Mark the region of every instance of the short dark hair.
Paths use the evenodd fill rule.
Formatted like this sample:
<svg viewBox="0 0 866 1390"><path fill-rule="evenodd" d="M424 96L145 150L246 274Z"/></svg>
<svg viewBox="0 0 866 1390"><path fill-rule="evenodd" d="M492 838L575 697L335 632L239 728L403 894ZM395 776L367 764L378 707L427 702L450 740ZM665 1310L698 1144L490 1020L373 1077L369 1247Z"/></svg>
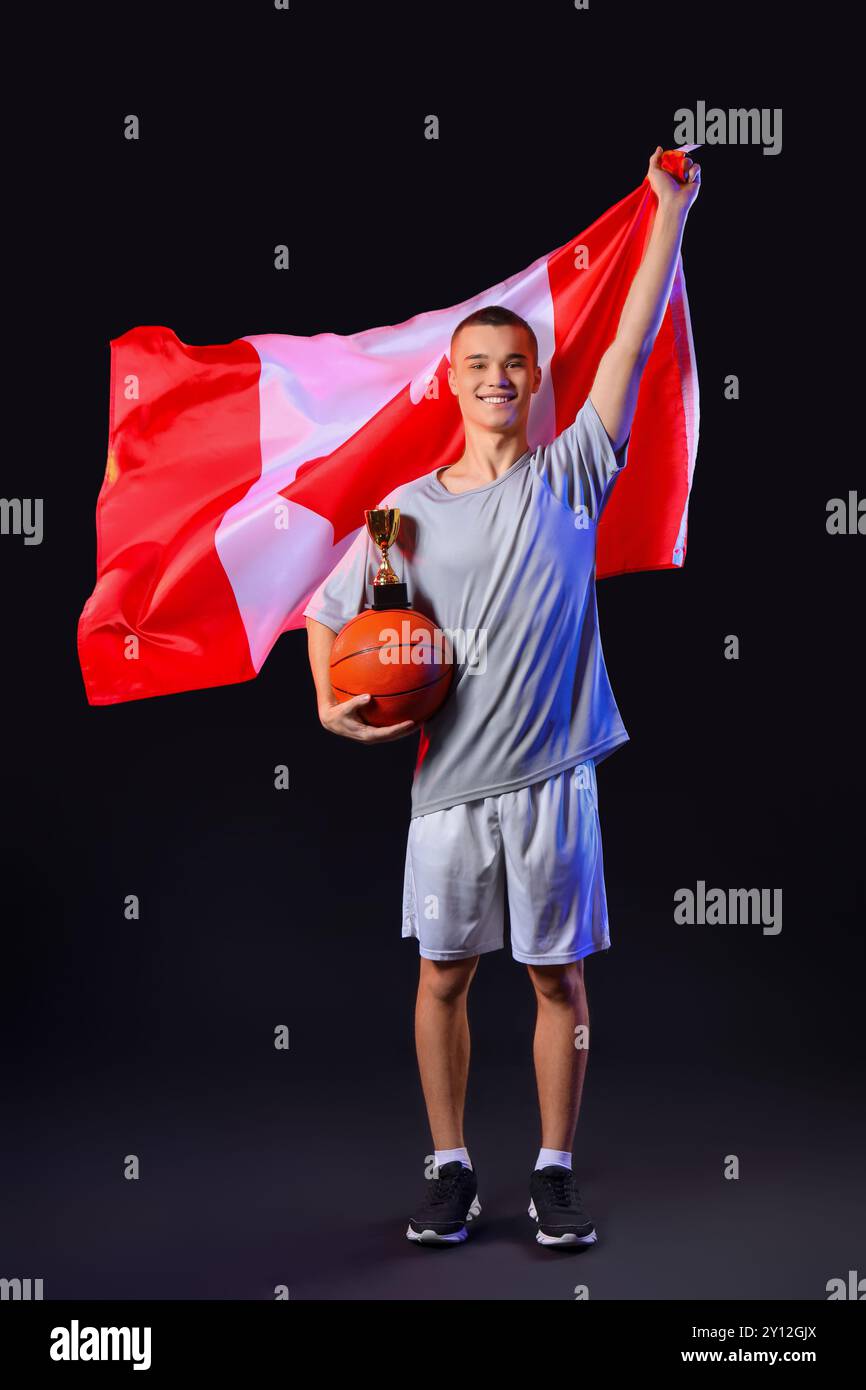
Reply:
<svg viewBox="0 0 866 1390"><path fill-rule="evenodd" d="M506 326L514 326L524 328L529 335L536 367L538 363L538 345L536 335L530 324L520 316L507 308L497 305L490 305L476 310L461 321L452 332L450 343L452 363L454 354L453 349L456 337L463 328L473 325Z"/></svg>

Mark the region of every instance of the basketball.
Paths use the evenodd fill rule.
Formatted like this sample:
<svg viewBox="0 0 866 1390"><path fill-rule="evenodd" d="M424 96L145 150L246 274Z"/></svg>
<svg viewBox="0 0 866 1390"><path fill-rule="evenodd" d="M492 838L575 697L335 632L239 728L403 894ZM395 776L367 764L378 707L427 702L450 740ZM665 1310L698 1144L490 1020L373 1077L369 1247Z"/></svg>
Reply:
<svg viewBox="0 0 866 1390"><path fill-rule="evenodd" d="M454 672L452 651L446 635L427 616L408 608L375 610L371 608L363 611L345 625L334 640L330 660L331 685L338 699L345 700L355 695L369 692L371 699L358 713L370 725L381 727L409 720L420 724L429 719L440 707L449 693Z"/></svg>

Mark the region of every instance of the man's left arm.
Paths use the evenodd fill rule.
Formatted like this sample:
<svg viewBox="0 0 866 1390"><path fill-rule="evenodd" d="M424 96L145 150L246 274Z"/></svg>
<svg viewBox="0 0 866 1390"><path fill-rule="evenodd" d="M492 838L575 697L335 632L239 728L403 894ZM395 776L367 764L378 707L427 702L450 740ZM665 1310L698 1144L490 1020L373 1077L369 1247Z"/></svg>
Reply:
<svg viewBox="0 0 866 1390"><path fill-rule="evenodd" d="M641 377L666 310L677 266L686 219L700 187L700 165L687 158L683 161L687 180L684 184L661 168L662 147L658 146L649 162L647 176L657 199L654 222L643 259L630 287L622 312L615 339L601 358L589 396L615 451L619 450L629 437L636 407Z"/></svg>

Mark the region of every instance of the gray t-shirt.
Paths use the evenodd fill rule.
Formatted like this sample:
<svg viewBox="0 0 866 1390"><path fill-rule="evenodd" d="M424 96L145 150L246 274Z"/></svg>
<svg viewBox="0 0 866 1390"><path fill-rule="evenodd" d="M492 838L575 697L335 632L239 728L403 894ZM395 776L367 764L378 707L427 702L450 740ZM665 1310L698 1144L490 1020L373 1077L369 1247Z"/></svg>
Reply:
<svg viewBox="0 0 866 1390"><path fill-rule="evenodd" d="M549 444L527 452L494 482L452 495L433 471L394 489L376 504L400 507L400 532L388 555L397 576L407 582L409 603L447 632L455 657L455 678L445 704L422 726L411 796L412 817L528 785L590 758L600 761L628 739L608 681L599 634L595 587L596 526L616 478L626 463L630 438L616 453L589 397L572 424ZM372 582L382 557L363 528L304 609L304 614L338 631L372 601Z"/></svg>

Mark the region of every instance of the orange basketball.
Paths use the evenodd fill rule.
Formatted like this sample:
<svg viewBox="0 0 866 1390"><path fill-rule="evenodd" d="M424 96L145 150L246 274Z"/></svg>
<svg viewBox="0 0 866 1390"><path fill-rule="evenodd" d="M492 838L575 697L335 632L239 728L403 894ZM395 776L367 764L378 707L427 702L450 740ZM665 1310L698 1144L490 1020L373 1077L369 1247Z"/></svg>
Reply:
<svg viewBox="0 0 866 1390"><path fill-rule="evenodd" d="M423 723L440 708L450 689L454 671L452 650L446 634L424 615L409 608L375 610L371 608L363 611L345 625L334 640L330 660L330 677L333 690L340 700L362 693L370 693L372 700L358 712L367 723L380 727L408 720Z"/></svg>

